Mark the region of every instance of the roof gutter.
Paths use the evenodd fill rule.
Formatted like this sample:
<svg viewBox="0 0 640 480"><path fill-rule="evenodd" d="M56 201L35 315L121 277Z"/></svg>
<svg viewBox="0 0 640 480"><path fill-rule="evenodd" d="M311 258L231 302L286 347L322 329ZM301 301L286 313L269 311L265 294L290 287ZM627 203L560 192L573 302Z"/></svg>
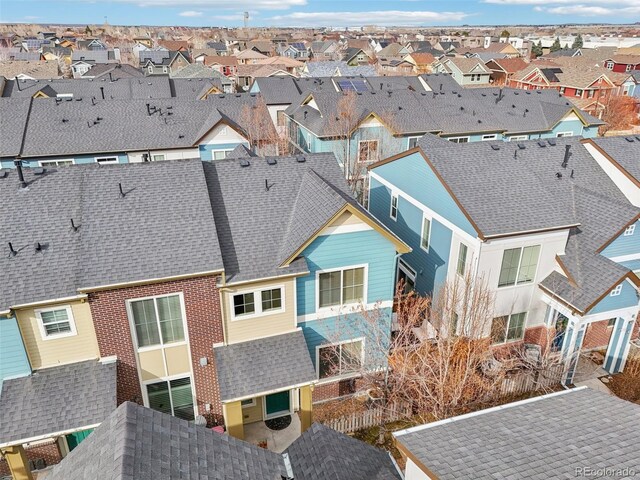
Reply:
<svg viewBox="0 0 640 480"><path fill-rule="evenodd" d="M196 273L149 279L111 284L89 287L78 288L78 292L84 292L88 293L103 290L128 287L150 284L160 283L169 281L187 279L199 277L218 275L224 273L223 268L218 270L215 270Z"/></svg>
<svg viewBox="0 0 640 480"><path fill-rule="evenodd" d="M27 303L15 305L12 305L9 310L4 311L0 311L0 314L9 314L11 310L14 310L44 305L54 304L80 300L87 300L87 294L80 294L78 295L64 297Z"/></svg>
<svg viewBox="0 0 640 480"><path fill-rule="evenodd" d="M224 400L221 399L221 403L225 404L254 398L264 396L289 390L309 385L313 385L316 381L315 379L309 381L279 388L277 388L261 392L259 392L243 396Z"/></svg>
<svg viewBox="0 0 640 480"><path fill-rule="evenodd" d="M511 232L507 233L490 235L484 235L485 240L489 240L502 238L521 235L534 234L539 233L550 232L567 229L578 227L582 224L576 223L562 226L540 229L520 231Z"/></svg>
<svg viewBox="0 0 640 480"><path fill-rule="evenodd" d="M102 423L97 423L80 427L64 430L58 431L51 433L16 440L9 442L0 443L0 449L8 447L50 439L77 432L98 427Z"/></svg>

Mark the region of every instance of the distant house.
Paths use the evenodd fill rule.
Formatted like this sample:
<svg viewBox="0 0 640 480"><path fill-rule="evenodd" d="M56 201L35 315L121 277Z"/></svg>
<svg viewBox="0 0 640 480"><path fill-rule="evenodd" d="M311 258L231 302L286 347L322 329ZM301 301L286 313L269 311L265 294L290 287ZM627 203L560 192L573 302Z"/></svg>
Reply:
<svg viewBox="0 0 640 480"><path fill-rule="evenodd" d="M205 65L213 68L223 75L233 78L237 76L239 63L235 56L206 56L201 59Z"/></svg>
<svg viewBox="0 0 640 480"><path fill-rule="evenodd" d="M536 479L585 477L596 476L600 478L633 477L640 463L638 452L635 447L640 406L620 399L612 395L582 387L524 400L399 431L393 433L397 448L407 460L405 480L456 480L464 478L523 478Z"/></svg>
<svg viewBox="0 0 640 480"><path fill-rule="evenodd" d="M614 72L625 72L640 71L640 55L614 55L614 56L605 60L604 65L605 68Z"/></svg>
<svg viewBox="0 0 640 480"><path fill-rule="evenodd" d="M56 78L60 77L58 65L58 61L0 61L0 77L4 77L10 79L30 80Z"/></svg>
<svg viewBox="0 0 640 480"><path fill-rule="evenodd" d="M83 76L94 64L101 63L120 63L120 52L118 48L110 50L99 49L93 50L74 50L72 54L71 62L71 67L74 79Z"/></svg>
<svg viewBox="0 0 640 480"><path fill-rule="evenodd" d="M180 51L149 50L140 52L140 62L142 70L146 76L161 75L167 75L174 71L180 70L190 64L190 59L187 53Z"/></svg>
<svg viewBox="0 0 640 480"><path fill-rule="evenodd" d="M216 41L210 41L206 43L206 49L210 49L215 51L217 55L228 55L229 53L226 45L224 42Z"/></svg>
<svg viewBox="0 0 640 480"><path fill-rule="evenodd" d="M427 73L431 73L433 69L433 64L437 59L430 53L413 52L404 57L406 61L413 65L413 72L417 74Z"/></svg>
<svg viewBox="0 0 640 480"><path fill-rule="evenodd" d="M379 56L378 55L377 68L381 75L411 75L414 70L414 65L406 59L400 58L387 58Z"/></svg>
<svg viewBox="0 0 640 480"><path fill-rule="evenodd" d="M319 60L337 60L338 54L339 44L332 40L328 40L324 41L316 41L312 42L310 50L311 50L311 55L314 59Z"/></svg>
<svg viewBox="0 0 640 480"><path fill-rule="evenodd" d="M375 66L371 65L351 66L341 61L313 61L305 64L302 72L302 76L311 77L322 77L345 76L376 76Z"/></svg>
<svg viewBox="0 0 640 480"><path fill-rule="evenodd" d="M256 61L268 58L267 56L255 50L249 49L245 49L236 55L236 58L239 65L249 65L259 63Z"/></svg>
<svg viewBox="0 0 640 480"><path fill-rule="evenodd" d="M448 73L461 85L467 86L484 85L488 85L490 81L491 72L480 59L459 57L444 57L434 64L433 71L436 73Z"/></svg>
<svg viewBox="0 0 640 480"><path fill-rule="evenodd" d="M104 64L101 63L90 66L92 67L79 78L86 79L96 79L104 77L108 77L111 81L122 78L129 78L142 77L143 75L140 69L128 64L112 63Z"/></svg>
<svg viewBox="0 0 640 480"><path fill-rule="evenodd" d="M134 37L133 40L136 43L142 44L148 48L153 48L154 44L154 43L153 39L147 36L142 36L140 37Z"/></svg>
<svg viewBox="0 0 640 480"><path fill-rule="evenodd" d="M287 44L281 44L275 49L278 55L294 59L305 60L309 58L309 50L303 42L294 42Z"/></svg>
<svg viewBox="0 0 640 480"><path fill-rule="evenodd" d="M372 61L371 57L360 48L347 48L344 52L342 59L342 61L346 62L349 66L354 66L366 64L370 63Z"/></svg>
<svg viewBox="0 0 640 480"><path fill-rule="evenodd" d="M170 51L174 51L187 52L190 50L190 45L188 41L166 40L159 40L158 45Z"/></svg>
<svg viewBox="0 0 640 480"><path fill-rule="evenodd" d="M400 44L396 43L391 43L386 46L376 53L376 56L380 58L382 57L386 58L401 57L410 53L411 53L406 47Z"/></svg>
<svg viewBox="0 0 640 480"><path fill-rule="evenodd" d="M79 50L106 50L109 48L102 42L96 38L89 38L91 39L79 40L76 43L76 48Z"/></svg>
<svg viewBox="0 0 640 480"><path fill-rule="evenodd" d="M507 85L513 75L527 67L527 62L520 58L505 58L501 59L492 59L486 62L485 65L491 72L490 79L494 85Z"/></svg>

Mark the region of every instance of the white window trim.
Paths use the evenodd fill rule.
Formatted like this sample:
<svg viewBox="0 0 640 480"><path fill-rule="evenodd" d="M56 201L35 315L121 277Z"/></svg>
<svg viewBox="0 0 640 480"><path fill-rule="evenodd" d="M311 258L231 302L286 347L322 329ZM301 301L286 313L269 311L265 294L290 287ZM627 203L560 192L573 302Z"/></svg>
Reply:
<svg viewBox="0 0 640 480"><path fill-rule="evenodd" d="M623 286L623 284L621 283L613 288L610 293L610 296L613 297L618 296L621 294Z"/></svg>
<svg viewBox="0 0 640 480"><path fill-rule="evenodd" d="M623 234L623 236L630 236L634 235L635 231L635 224L634 224L627 226Z"/></svg>
<svg viewBox="0 0 640 480"><path fill-rule="evenodd" d="M379 149L380 143L378 139L370 139L366 140L359 140L358 143L357 158L357 162L366 164L373 163L378 161L379 155ZM363 143L370 143L372 142L376 142L375 159L363 160L360 159L361 145ZM369 147L367 152L371 153Z"/></svg>
<svg viewBox="0 0 640 480"><path fill-rule="evenodd" d="M456 137L446 137L445 139L453 143L469 143L470 141L470 137L468 136L460 136ZM454 140L460 140L462 139L466 139L468 141L466 142L454 142Z"/></svg>
<svg viewBox="0 0 640 480"><path fill-rule="evenodd" d="M195 388L195 384L193 374L191 373L184 373L168 376L155 378L141 382L142 387L143 402L145 407L150 408L150 404L147 389L147 385L149 385L164 382L169 382L173 380L177 380L187 378L189 377L192 394L194 418L198 416L198 406ZM172 416L174 416L173 399L169 392L170 405L171 403Z"/></svg>
<svg viewBox="0 0 640 480"><path fill-rule="evenodd" d="M411 142L414 138L416 141L418 140L422 137L418 136L409 136L407 142L407 149L413 148L415 147L410 147Z"/></svg>
<svg viewBox="0 0 640 480"><path fill-rule="evenodd" d="M528 136L526 135L517 135L519 136L514 136L508 137L508 141L510 142L517 141L524 141L528 140Z"/></svg>
<svg viewBox="0 0 640 480"><path fill-rule="evenodd" d="M467 273L468 256L469 250L469 246L463 242L459 242L458 249L458 254L456 264L455 266L456 270L456 274L462 277ZM466 249L466 254L465 259L463 263L463 271L461 274L459 271L460 255L462 247L463 245Z"/></svg>
<svg viewBox="0 0 640 480"><path fill-rule="evenodd" d="M505 345L506 344L520 341L524 339L526 332L526 328L528 317L528 312L517 312L512 314L504 315L500 315L491 320L493 321L496 318L507 316L507 323L505 329L505 341L495 343L491 342L491 346ZM517 315L522 313L525 313L523 323L522 336L519 338L508 340L507 336L511 321L512 316Z"/></svg>
<svg viewBox="0 0 640 480"><path fill-rule="evenodd" d="M482 141L488 141L497 140L498 137L497 134L489 134L485 135L482 135L481 140Z"/></svg>
<svg viewBox="0 0 640 480"><path fill-rule="evenodd" d="M263 416L263 420L267 420L273 418L277 418L283 416L284 411L278 412L275 414L267 415L266 400L267 395L263 395L262 398ZM289 396L289 414L294 414L294 408L293 410L294 404L292 394L293 389L288 390ZM282 393L280 392L273 392L276 393Z"/></svg>
<svg viewBox="0 0 640 480"><path fill-rule="evenodd" d="M247 408L251 408L256 406L256 398L254 397L255 398L247 399L243 400L243 401L250 400L250 403L244 405L240 404L243 409Z"/></svg>
<svg viewBox="0 0 640 480"><path fill-rule="evenodd" d="M399 208L399 195L396 193L392 191L391 193L390 210L389 215L392 220L397 221L397 216ZM395 210L395 215L393 214L394 206L394 197L396 201Z"/></svg>
<svg viewBox="0 0 640 480"><path fill-rule="evenodd" d="M57 163L60 162L69 162L73 165L75 164L75 160L74 158L71 158L67 159L46 160L44 160L39 161L38 164L41 167L54 166L58 166Z"/></svg>
<svg viewBox="0 0 640 480"><path fill-rule="evenodd" d="M518 262L518 267L516 272L516 276L515 283L512 285L496 286L500 290L505 290L511 288L523 286L531 285L536 283L537 274L540 264L540 260L542 253L542 244L536 244L532 245L528 245L516 247L505 248L502 252L501 266L504 258L504 251L519 248L520 250L520 254ZM532 281L528 282L518 282L518 278L521 266L522 255L525 248L534 247L539 246L540 248L537 262ZM501 267L498 272L498 284L500 280Z"/></svg>
<svg viewBox="0 0 640 480"><path fill-rule="evenodd" d="M163 153L152 153L151 156L151 161L164 161L166 160L166 155ZM155 157L162 157L162 159L158 159L156 160Z"/></svg>
<svg viewBox="0 0 640 480"><path fill-rule="evenodd" d="M316 346L316 377L320 382L341 380L355 377L359 375L357 372L352 372L341 375L332 376L320 379L319 374L320 365L319 352L321 348L332 347L349 343L354 343L360 341L362 342L361 365L364 366L366 346L365 337L358 337L336 342L327 343Z"/></svg>
<svg viewBox="0 0 640 480"><path fill-rule="evenodd" d="M112 155L108 156L104 156L96 157L94 159L96 163L105 164L118 164L119 162L119 157L116 155ZM99 160L103 160L106 159L115 159L115 161L112 160L99 162Z"/></svg>
<svg viewBox="0 0 640 480"><path fill-rule="evenodd" d="M398 260L397 271L401 271L409 278L415 283L415 281L417 273L407 262L400 258Z"/></svg>
<svg viewBox="0 0 640 480"><path fill-rule="evenodd" d="M570 137L574 135L574 132L572 131L567 131L563 132L560 132L556 133L556 138Z"/></svg>
<svg viewBox="0 0 640 480"><path fill-rule="evenodd" d="M183 292L174 292L166 294L151 296L127 299L125 303L135 350L139 353L163 348L189 344L186 312ZM184 340L181 341L164 344L161 333L159 332L160 344L152 345L141 347L138 346L138 342L133 313L131 307L131 303L137 301L161 298L166 297L173 296L178 294L180 302L182 319L183 322ZM183 378L185 374L180 374L182 375L175 378ZM157 315L155 320L158 321Z"/></svg>
<svg viewBox="0 0 640 480"><path fill-rule="evenodd" d="M358 265L351 265L337 268L322 270L317 270L315 276L315 301L316 313L323 313L328 312L340 314L345 307L351 307L361 304L367 305L368 293L368 264L360 264ZM363 285L363 297L362 302L343 303L343 293L342 274L341 276L340 297L341 301L340 304L321 308L319 305L320 300L319 289L320 285L319 276L324 273L341 272L348 270L356 269L358 268L364 268Z"/></svg>
<svg viewBox="0 0 640 480"><path fill-rule="evenodd" d="M254 289L247 289L239 290L233 293L229 293L228 297L229 311L230 312L232 321L239 321L281 313L285 312L285 287L283 284ZM247 294L252 292L254 295L254 313L235 316L234 300L233 302L234 296ZM281 306L279 309L275 309L264 311L262 309L262 300L261 295L263 291L273 290L276 289L281 289Z"/></svg>
<svg viewBox="0 0 640 480"><path fill-rule="evenodd" d="M227 155L225 155L225 159L228 155L228 154L232 152L234 150L232 149L224 148L226 149L212 149L211 151L211 155L212 161L216 161L214 153L217 152L227 152Z"/></svg>
<svg viewBox="0 0 640 480"><path fill-rule="evenodd" d="M423 213L420 232L420 249L428 253L430 250L431 237L432 235L433 219L429 217ZM427 241L427 245L426 248L423 244L423 239L425 220L429 222L429 233Z"/></svg>
<svg viewBox="0 0 640 480"><path fill-rule="evenodd" d="M37 319L42 341L46 341L75 336L77 335L77 331L71 306L66 305L34 310ZM57 334L47 335L42 319L41 314L44 312L56 311L59 310L66 310L67 315L71 330L68 332Z"/></svg>

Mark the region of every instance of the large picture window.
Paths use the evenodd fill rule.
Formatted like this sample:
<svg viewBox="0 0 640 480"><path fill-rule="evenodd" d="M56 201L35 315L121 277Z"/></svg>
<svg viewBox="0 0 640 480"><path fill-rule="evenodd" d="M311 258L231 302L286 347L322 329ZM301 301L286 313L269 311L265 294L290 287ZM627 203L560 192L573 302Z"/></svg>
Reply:
<svg viewBox="0 0 640 480"><path fill-rule="evenodd" d="M491 340L492 344L497 344L520 340L524 337L524 331L526 316L526 312L514 314L498 317L493 319L491 329Z"/></svg>
<svg viewBox="0 0 640 480"><path fill-rule="evenodd" d="M363 341L359 339L357 340L351 340L336 344L323 346L318 348L318 363L317 361L318 377L321 379L330 377L347 375L356 372L362 367L363 353Z"/></svg>
<svg viewBox="0 0 640 480"><path fill-rule="evenodd" d="M540 245L521 248L508 249L504 251L500 273L498 287L518 285L531 282L534 280L540 249Z"/></svg>
<svg viewBox="0 0 640 480"><path fill-rule="evenodd" d="M137 300L131 300L130 306L137 337L138 347L143 347L168 344L185 341L184 321L182 310L182 303L179 294L170 295Z"/></svg>
<svg viewBox="0 0 640 480"><path fill-rule="evenodd" d="M358 161L361 162L367 162L365 163L376 161L378 160L378 140L366 140L359 142L358 151Z"/></svg>
<svg viewBox="0 0 640 480"><path fill-rule="evenodd" d="M358 303L364 300L365 282L365 267L357 267L327 272L323 272L318 275L318 304L319 308L324 308L333 306Z"/></svg>
<svg viewBox="0 0 640 480"><path fill-rule="evenodd" d="M147 393L149 401L149 407L155 410L172 415L185 420L194 420L194 405L190 377L147 384Z"/></svg>

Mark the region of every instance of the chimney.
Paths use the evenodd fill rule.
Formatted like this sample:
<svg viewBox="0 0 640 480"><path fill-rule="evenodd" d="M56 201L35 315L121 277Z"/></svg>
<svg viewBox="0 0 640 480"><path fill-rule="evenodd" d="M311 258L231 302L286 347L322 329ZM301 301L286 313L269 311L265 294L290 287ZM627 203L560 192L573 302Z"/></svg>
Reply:
<svg viewBox="0 0 640 480"><path fill-rule="evenodd" d="M18 159L14 161L14 164L17 170L19 182L20 182L20 188L26 188L27 184L24 178L22 167L22 160Z"/></svg>

